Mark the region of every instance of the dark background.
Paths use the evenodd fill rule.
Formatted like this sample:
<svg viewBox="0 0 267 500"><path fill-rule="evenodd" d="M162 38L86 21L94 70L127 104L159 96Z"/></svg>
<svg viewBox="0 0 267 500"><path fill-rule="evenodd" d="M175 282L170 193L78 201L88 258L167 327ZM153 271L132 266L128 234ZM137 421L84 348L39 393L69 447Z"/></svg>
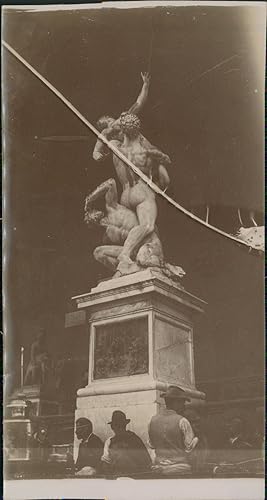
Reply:
<svg viewBox="0 0 267 500"><path fill-rule="evenodd" d="M204 218L206 205L210 206L210 223L232 234L238 227L237 208L241 209L244 226L250 226L249 211L254 210L257 223L263 225L263 143L264 33L262 26L264 10L253 7L169 7L42 12L26 12L6 8L3 14L3 38L59 90L93 123L103 114L117 116L134 102L141 87L140 71L151 70L152 78L149 99L142 116L144 135L172 158L170 195L179 203ZM87 336L84 327L73 331L64 327L65 312L76 309L70 297L89 291L106 272L93 258L92 251L102 238L98 230L90 231L83 222L83 205L86 194L114 173L111 158L101 165L91 160L95 137L55 96L9 53L4 49L3 83L4 91L5 220L7 233L4 245L6 301L4 305L6 325L7 372L11 374L18 367L20 346L24 344L27 363L30 345L39 325L47 327L49 349L55 358L74 356L87 358ZM197 322L195 336L196 380L263 375L263 259L244 248L198 225L160 199L158 222L167 260L183 267L187 273L184 283L187 289L208 302L207 313Z"/></svg>

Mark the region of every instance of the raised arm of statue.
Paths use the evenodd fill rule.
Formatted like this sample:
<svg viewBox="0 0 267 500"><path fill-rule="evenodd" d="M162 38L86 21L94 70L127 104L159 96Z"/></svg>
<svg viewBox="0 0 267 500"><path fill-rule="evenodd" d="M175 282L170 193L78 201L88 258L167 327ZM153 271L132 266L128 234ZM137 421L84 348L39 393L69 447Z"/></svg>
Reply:
<svg viewBox="0 0 267 500"><path fill-rule="evenodd" d="M145 72L146 73L141 73L141 76L143 81L143 85L140 93L137 98L137 99L133 105L132 105L128 111L128 113L134 114L137 115L141 112L147 100L151 77L150 77L149 73Z"/></svg>
<svg viewBox="0 0 267 500"><path fill-rule="evenodd" d="M112 118L108 116L102 116L98 121L98 126L99 130L102 130L102 134L109 140L115 139L118 140L124 140L121 136L120 117L116 119ZM126 113L131 113L137 115L140 113L146 101L147 100L150 82L150 75L147 73L141 73L143 84L140 94L135 102ZM110 152L107 146L99 139L98 139L94 148L93 155L93 159L96 161L100 161L104 159Z"/></svg>

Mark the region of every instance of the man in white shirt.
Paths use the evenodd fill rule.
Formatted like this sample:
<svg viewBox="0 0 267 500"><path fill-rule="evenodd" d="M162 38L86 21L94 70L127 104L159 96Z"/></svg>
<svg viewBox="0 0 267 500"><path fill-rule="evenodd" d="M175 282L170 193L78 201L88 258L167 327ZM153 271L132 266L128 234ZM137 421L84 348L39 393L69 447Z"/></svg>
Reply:
<svg viewBox="0 0 267 500"><path fill-rule="evenodd" d="M170 386L165 393L161 395L165 400L166 408L152 418L150 422L148 431L149 435L149 444L151 448L155 450L156 459L154 469L165 475L170 475L174 474L187 473L191 473L191 467L189 459L189 455L195 448L198 442L198 438L194 436L194 433L188 420L183 415L185 407L185 402L189 401L184 390L176 386Z"/></svg>

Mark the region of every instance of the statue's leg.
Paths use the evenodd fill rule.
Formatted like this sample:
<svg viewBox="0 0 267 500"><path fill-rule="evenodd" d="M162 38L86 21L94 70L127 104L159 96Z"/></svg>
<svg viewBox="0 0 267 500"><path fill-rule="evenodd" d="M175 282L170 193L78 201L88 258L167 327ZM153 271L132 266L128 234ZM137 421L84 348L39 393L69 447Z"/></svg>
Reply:
<svg viewBox="0 0 267 500"><path fill-rule="evenodd" d="M96 200L102 196L106 195L107 198L108 196L108 204L112 205L117 203L117 192L116 183L114 179L110 178L102 183L91 193L86 197L85 204L85 209L86 211L91 208L92 203Z"/></svg>
<svg viewBox="0 0 267 500"><path fill-rule="evenodd" d="M95 259L113 271L115 270L118 264L118 256L121 251L123 247L122 246L110 245L104 245L99 247L98 247L94 250L93 254Z"/></svg>
<svg viewBox="0 0 267 500"><path fill-rule="evenodd" d="M145 238L154 231L157 214L157 208L155 198L154 196L147 196L147 198L136 207L136 212L138 219L139 225L131 229L125 242L122 250L118 257L118 261L128 261L130 264L132 254L136 248L138 248L144 239Z"/></svg>

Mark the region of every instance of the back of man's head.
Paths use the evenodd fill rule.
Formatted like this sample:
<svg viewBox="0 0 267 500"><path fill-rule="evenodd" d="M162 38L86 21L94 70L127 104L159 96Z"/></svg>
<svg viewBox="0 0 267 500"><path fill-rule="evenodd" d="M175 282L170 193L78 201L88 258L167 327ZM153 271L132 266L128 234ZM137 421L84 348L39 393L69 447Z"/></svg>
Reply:
<svg viewBox="0 0 267 500"><path fill-rule="evenodd" d="M77 419L76 424L76 434L79 440L80 439L81 439L88 436L92 433L93 428L92 423L90 420L85 417L81 417Z"/></svg>
<svg viewBox="0 0 267 500"><path fill-rule="evenodd" d="M181 414L184 412L185 406L185 402L183 399L167 398L166 396L165 400L165 404L167 409L170 409L176 411L176 412Z"/></svg>
<svg viewBox="0 0 267 500"><path fill-rule="evenodd" d="M121 114L120 119L120 126L122 131L127 137L132 138L136 137L139 134L141 125L140 119L136 115L129 113L125 112Z"/></svg>

